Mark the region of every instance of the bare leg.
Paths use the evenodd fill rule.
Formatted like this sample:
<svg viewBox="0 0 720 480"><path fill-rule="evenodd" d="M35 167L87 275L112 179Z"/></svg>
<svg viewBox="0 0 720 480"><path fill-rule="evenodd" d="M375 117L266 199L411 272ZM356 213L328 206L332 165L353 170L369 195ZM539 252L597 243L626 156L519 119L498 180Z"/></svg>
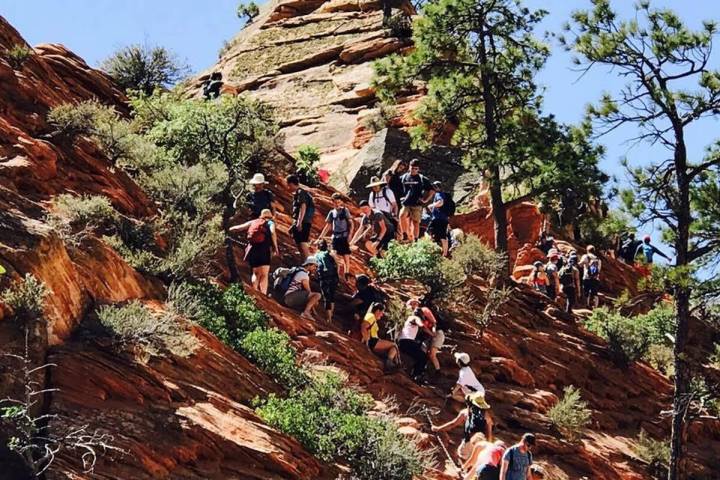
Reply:
<svg viewBox="0 0 720 480"><path fill-rule="evenodd" d="M309 257L310 255L310 248L309 243L305 242L301 243L300 242L299 248L301 255L305 258Z"/></svg>
<svg viewBox="0 0 720 480"><path fill-rule="evenodd" d="M448 241L446 238L441 240L442 253L444 257L447 257L448 255Z"/></svg>
<svg viewBox="0 0 720 480"><path fill-rule="evenodd" d="M301 316L305 318L312 318L312 311L317 304L321 300L321 296L318 292L313 292L309 294L307 303L305 308Z"/></svg>
<svg viewBox="0 0 720 480"><path fill-rule="evenodd" d="M252 269L252 271L251 284L254 289L259 290L260 290L260 272L259 272L261 267L256 267Z"/></svg>
<svg viewBox="0 0 720 480"><path fill-rule="evenodd" d="M436 371L440 371L440 367L439 362L437 357L438 351L438 349L434 347L431 347L428 352L428 356Z"/></svg>
<svg viewBox="0 0 720 480"><path fill-rule="evenodd" d="M259 281L258 279L259 290L265 295L267 295L268 291L269 277L269 273L270 265L258 267Z"/></svg>

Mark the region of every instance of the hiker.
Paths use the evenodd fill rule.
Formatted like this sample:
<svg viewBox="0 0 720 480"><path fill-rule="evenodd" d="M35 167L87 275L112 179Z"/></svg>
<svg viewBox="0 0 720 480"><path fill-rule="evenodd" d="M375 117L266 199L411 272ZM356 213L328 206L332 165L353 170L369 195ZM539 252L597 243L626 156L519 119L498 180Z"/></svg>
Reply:
<svg viewBox="0 0 720 480"><path fill-rule="evenodd" d="M349 239L353 236L354 230L354 223L350 212L344 203L342 195L336 192L331 196L334 207L328 214L325 221L325 225L320 235L320 239L324 238L330 228L332 232L331 239L332 250L339 259L339 263L340 269L346 281L350 279L350 263L351 253Z"/></svg>
<svg viewBox="0 0 720 480"><path fill-rule="evenodd" d="M367 186L367 188L371 189L368 200L371 209L378 210L388 215L393 218L397 218L399 212L396 198L392 190L387 185L385 181L381 180L377 177L372 177L370 182Z"/></svg>
<svg viewBox="0 0 720 480"><path fill-rule="evenodd" d="M384 315L384 306L380 303L373 303L364 318L361 327L362 342L365 343L372 352L379 356L386 356L385 368L391 368L397 365L398 351L397 347L394 342L389 341L379 338L379 327L378 322Z"/></svg>
<svg viewBox="0 0 720 480"><path fill-rule="evenodd" d="M520 442L507 449L503 455L502 460L500 474L500 480L532 480L532 475L530 469L533 461L532 450L536 443L536 439L534 435L530 433L525 433L522 437Z"/></svg>
<svg viewBox="0 0 720 480"><path fill-rule="evenodd" d="M453 420L442 425L430 427L433 432L441 432L450 430L460 425L464 425L464 437L458 448L458 456L463 459L467 459L471 453L468 448L471 437L476 433L483 433L487 441L493 442L493 421L490 412L490 407L485 400L485 388L477 379L470 366L470 358L468 353L454 353L456 362L460 368L457 381L450 395L453 399L464 402L466 406L458 414Z"/></svg>
<svg viewBox="0 0 720 480"><path fill-rule="evenodd" d="M334 258L328 251L327 241L321 240L318 245L318 251L315 256L318 263L318 275L320 286L328 323L332 322L334 311L336 293L339 282L339 277L337 264Z"/></svg>
<svg viewBox="0 0 720 480"><path fill-rule="evenodd" d="M620 259L625 263L632 266L634 264L636 255L638 249L643 242L636 240L634 232L629 232L626 239L623 242L618 252L618 258Z"/></svg>
<svg viewBox="0 0 720 480"><path fill-rule="evenodd" d="M280 256L278 245L275 225L272 211L268 209L263 209L260 214L259 218L249 221L237 226L230 227L229 232L237 232L248 231L248 244L245 251L244 261L247 261L252 270L252 277L251 279L252 287L267 295L268 293L269 273L271 262L272 253L274 252L276 256Z"/></svg>
<svg viewBox="0 0 720 480"><path fill-rule="evenodd" d="M403 195L401 199L402 207L400 213L400 219L401 229L409 241L415 241L420 236L420 223L425 205L433 193L433 186L427 178L420 173L420 163L418 159L415 159L410 162L410 171L404 174L401 178L403 186Z"/></svg>
<svg viewBox="0 0 720 480"><path fill-rule="evenodd" d="M447 257L449 254L448 230L450 218L455 214L455 202L446 192L442 191L441 181L434 181L432 186L435 193L432 202L429 206L431 218L427 231L434 241L441 246L443 256Z"/></svg>
<svg viewBox="0 0 720 480"><path fill-rule="evenodd" d="M404 196L404 189L401 177L408 171L409 165L408 161L403 159L395 161L392 166L388 170L384 172L382 177L395 196L396 201L398 201Z"/></svg>
<svg viewBox="0 0 720 480"><path fill-rule="evenodd" d="M307 191L300 187L300 183L297 175L287 175L286 180L289 191L293 194L292 213L293 224L289 231L299 249L300 253L306 258L310 256L309 239L315 208L312 197Z"/></svg>
<svg viewBox="0 0 720 480"><path fill-rule="evenodd" d="M562 293L566 296L565 311L572 314L572 310L576 303L580 298L581 287L580 282L580 273L577 267L577 256L571 256L557 274Z"/></svg>
<svg viewBox="0 0 720 480"><path fill-rule="evenodd" d="M210 78L203 83L203 95L206 100L217 99L220 95L222 86L223 86L222 76L222 72L213 72L210 76Z"/></svg>
<svg viewBox="0 0 720 480"><path fill-rule="evenodd" d="M529 277L527 283L531 286L537 291L545 295L548 295L548 291L547 289L549 282L548 276L545 272L544 268L544 264L540 261L535 261L533 264L533 268Z"/></svg>
<svg viewBox="0 0 720 480"><path fill-rule="evenodd" d="M365 247L373 256L380 256L381 252L387 250L390 242L395 239L396 227L392 219L388 214L376 209L372 209L367 200L360 200L359 205L360 209L363 214L360 221L360 226L351 242L352 246L364 238L372 231L372 235L365 241Z"/></svg>
<svg viewBox="0 0 720 480"><path fill-rule="evenodd" d="M265 188L266 186L266 181L262 173L256 173L248 183L253 187L253 190L247 194L247 204L251 211L252 218L259 218L262 211L267 209L274 213L274 209L272 204L274 197L271 191Z"/></svg>
<svg viewBox="0 0 720 480"><path fill-rule="evenodd" d="M653 264L653 260L654 254L657 254L664 258L670 262L671 258L665 254L653 245L651 243L651 238L649 235L645 235L642 244L637 247L636 252L636 256L641 253L644 255L645 262L648 264Z"/></svg>
<svg viewBox="0 0 720 480"><path fill-rule="evenodd" d="M312 292L310 285L310 275L316 271L318 267L318 262L314 257L310 256L304 262L301 268L296 268L288 275L290 279L287 283L287 288L284 294L284 303L287 307L302 311L301 318L312 319L312 311L321 298L321 294L316 292Z"/></svg>
<svg viewBox="0 0 720 480"><path fill-rule="evenodd" d="M588 308L596 307L599 303L599 297L598 297L600 282L600 274L602 267L601 261L595 253L595 248L592 244L586 247L586 254L583 255L579 263L583 270L582 283L583 292L586 299L586 304Z"/></svg>
<svg viewBox="0 0 720 480"><path fill-rule="evenodd" d="M440 365L437 356L445 341L445 334L443 330L438 327L438 323L431 309L426 306L421 306L421 300L413 297L405 304L411 311L415 311L419 309L420 316L423 321L424 328L431 333L430 337L425 341L427 356L437 373L440 369Z"/></svg>
<svg viewBox="0 0 720 480"><path fill-rule="evenodd" d="M356 291L352 297L350 304L355 309L354 314L356 325L359 325L373 303L381 303L384 299L382 293L371 284L370 278L367 275L361 274L356 276Z"/></svg>
<svg viewBox="0 0 720 480"><path fill-rule="evenodd" d="M463 471L468 472L464 480L498 480L500 473L500 464L507 445L499 439L494 442L480 441L474 442L471 440L473 447L472 453L468 459L463 465Z"/></svg>
<svg viewBox="0 0 720 480"><path fill-rule="evenodd" d="M425 329L422 319L413 313L405 322L398 338L398 346L400 351L413 359L413 369L411 375L414 381L418 382L424 372L427 361L427 355L423 350L419 335L420 331ZM431 332L426 331L429 335L432 336Z"/></svg>
<svg viewBox="0 0 720 480"><path fill-rule="evenodd" d="M560 260L558 250L550 251L547 264L545 264L544 268L548 281L547 287L546 288L548 297L555 302L559 287L559 271L562 266Z"/></svg>
<svg viewBox="0 0 720 480"><path fill-rule="evenodd" d="M545 255L548 255L551 249L555 247L554 238L547 233L543 226L543 231L541 232L540 237L536 245Z"/></svg>

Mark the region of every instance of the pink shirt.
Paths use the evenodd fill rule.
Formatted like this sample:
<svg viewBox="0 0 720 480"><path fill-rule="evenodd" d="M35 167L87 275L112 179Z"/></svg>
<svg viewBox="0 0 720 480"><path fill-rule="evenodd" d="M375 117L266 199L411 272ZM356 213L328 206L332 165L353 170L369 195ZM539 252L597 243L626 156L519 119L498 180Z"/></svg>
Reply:
<svg viewBox="0 0 720 480"><path fill-rule="evenodd" d="M492 445L483 449L478 458L477 466L486 465L499 466L502 456L506 448L500 446Z"/></svg>

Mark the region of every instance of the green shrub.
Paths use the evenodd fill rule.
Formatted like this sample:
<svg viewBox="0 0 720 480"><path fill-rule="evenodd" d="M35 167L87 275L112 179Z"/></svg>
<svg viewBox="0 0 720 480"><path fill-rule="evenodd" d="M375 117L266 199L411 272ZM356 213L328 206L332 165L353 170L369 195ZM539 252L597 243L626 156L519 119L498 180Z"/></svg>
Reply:
<svg viewBox="0 0 720 480"><path fill-rule="evenodd" d="M294 388L304 385L308 380L307 373L296 363L296 352L291 343L290 337L285 332L275 329L258 328L244 336L240 343L241 352L250 360L257 365L276 381L287 388Z"/></svg>
<svg viewBox="0 0 720 480"><path fill-rule="evenodd" d="M370 131L376 133L390 126L392 119L398 115L397 108L393 105L381 103L377 110L365 116L362 120L362 125Z"/></svg>
<svg viewBox="0 0 720 480"><path fill-rule="evenodd" d="M412 19L408 15L401 11L400 13L392 16L385 22L385 27L389 28L391 36L401 38L411 38L413 32Z"/></svg>
<svg viewBox="0 0 720 480"><path fill-rule="evenodd" d="M604 338L608 343L609 351L614 362L620 366L626 366L630 363L640 359L646 355L651 344L647 329L633 318L625 317L616 312L612 312L605 308L597 308L585 321L585 327L590 331Z"/></svg>
<svg viewBox="0 0 720 480"><path fill-rule="evenodd" d="M407 244L392 241L383 258L371 258L371 265L381 280L397 280L414 279L436 292L446 291L451 283L440 270L443 259L440 247L427 238L422 238L416 242Z"/></svg>
<svg viewBox="0 0 720 480"><path fill-rule="evenodd" d="M7 289L2 292L2 301L12 308L16 316L35 318L42 316L44 307L45 300L49 292L46 286L33 275L28 273L21 282L16 282Z"/></svg>
<svg viewBox="0 0 720 480"><path fill-rule="evenodd" d="M319 182L317 164L320 159L320 153L317 147L310 145L301 145L297 152L296 164L295 165L297 174L301 182L309 186L317 186Z"/></svg>
<svg viewBox="0 0 720 480"><path fill-rule="evenodd" d="M153 312L137 300L123 306L102 306L96 312L102 326L111 331L120 345L137 348L150 355L158 356L167 351L177 356L186 357L193 353L197 346L197 340L182 323L178 317L170 312Z"/></svg>
<svg viewBox="0 0 720 480"><path fill-rule="evenodd" d="M23 64L29 59L33 52L33 50L27 46L19 43L14 45L10 49L6 50L5 54L8 62L14 70L18 70L22 68Z"/></svg>
<svg viewBox="0 0 720 480"><path fill-rule="evenodd" d="M135 44L123 48L115 52L101 63L100 68L110 75L122 89L139 91L150 96L155 90L169 87L189 72L189 67L178 59L176 55L164 47L152 47L145 45Z"/></svg>
<svg viewBox="0 0 720 480"><path fill-rule="evenodd" d="M506 261L505 256L497 252L482 241L478 236L471 234L467 234L463 242L456 248L452 251L452 261L458 263L467 276L478 275L486 279L490 278L504 272Z"/></svg>
<svg viewBox="0 0 720 480"><path fill-rule="evenodd" d="M638 458L647 463L650 470L656 474L656 478L666 478L667 467L669 466L670 458L670 448L669 441L660 441L653 439L647 435L645 431L641 430L639 435L636 440L634 451Z"/></svg>
<svg viewBox="0 0 720 480"><path fill-rule="evenodd" d="M242 19L246 19L247 23L251 23L255 17L259 16L259 8L255 2L251 1L248 3L241 2L238 6L236 12L238 18Z"/></svg>
<svg viewBox="0 0 720 480"><path fill-rule="evenodd" d="M107 198L99 195L89 196L85 195L77 196L66 194L62 194L55 199L53 211L48 216L47 221L62 237L72 240L76 240L95 228L112 226L116 223L118 215Z"/></svg>
<svg viewBox="0 0 720 480"><path fill-rule="evenodd" d="M548 416L553 424L571 441L579 441L591 420L591 412L586 402L581 399L580 390L573 386L569 386L564 389L563 396L558 403L551 408L548 412Z"/></svg>
<svg viewBox="0 0 720 480"><path fill-rule="evenodd" d="M372 408L374 402L371 396L359 392L348 386L342 378L332 374L325 374L317 377L305 389L295 390L285 399L272 395L260 404L257 412L269 424L294 437L307 449L323 460L346 462L352 469L353 477L362 480L409 480L425 470L426 458L413 442L399 434L395 425L385 418L368 416L367 412Z"/></svg>
<svg viewBox="0 0 720 480"><path fill-rule="evenodd" d="M647 363L667 377L670 378L674 376L674 355L672 347L664 344L650 345L647 353L644 358Z"/></svg>
<svg viewBox="0 0 720 480"><path fill-rule="evenodd" d="M218 206L214 199L218 192L221 191L227 181L227 175L222 165L218 163L213 163L206 165L194 165L189 167L181 165L162 165L149 172L145 172L138 177L138 182L147 194L166 209L167 217L183 214L193 217L203 217L218 212Z"/></svg>

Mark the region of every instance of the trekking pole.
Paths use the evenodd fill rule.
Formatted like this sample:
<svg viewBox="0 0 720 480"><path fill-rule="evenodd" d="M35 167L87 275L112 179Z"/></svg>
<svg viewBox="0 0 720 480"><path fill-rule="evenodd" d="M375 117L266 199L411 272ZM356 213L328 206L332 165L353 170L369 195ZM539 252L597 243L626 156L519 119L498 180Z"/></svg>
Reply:
<svg viewBox="0 0 720 480"><path fill-rule="evenodd" d="M427 420L429 425L432 427L432 421L430 415L432 409L426 405L417 404L414 403L409 407L408 412L409 415L415 414L418 415L424 415ZM457 465L452 457L441 439L439 434L434 435L441 448L446 456L446 457L451 463L456 470L461 471L461 468Z"/></svg>

